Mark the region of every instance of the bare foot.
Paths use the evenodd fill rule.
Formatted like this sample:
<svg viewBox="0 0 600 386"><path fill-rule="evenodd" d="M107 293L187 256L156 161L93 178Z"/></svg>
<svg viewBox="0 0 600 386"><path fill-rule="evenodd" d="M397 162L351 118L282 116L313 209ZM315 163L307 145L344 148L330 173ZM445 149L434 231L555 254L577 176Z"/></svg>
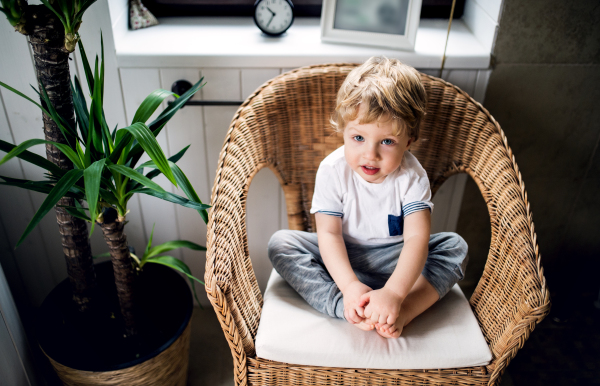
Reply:
<svg viewBox="0 0 600 386"><path fill-rule="evenodd" d="M367 322L362 321L361 322L354 324L353 325L358 328L365 331L369 331L374 329L375 327L374 325L366 323Z"/></svg>
<svg viewBox="0 0 600 386"><path fill-rule="evenodd" d="M382 337L390 339L394 339L398 338L401 334L405 325L407 324L404 319L398 318L394 324L390 325L387 324L379 326L375 326L377 333Z"/></svg>

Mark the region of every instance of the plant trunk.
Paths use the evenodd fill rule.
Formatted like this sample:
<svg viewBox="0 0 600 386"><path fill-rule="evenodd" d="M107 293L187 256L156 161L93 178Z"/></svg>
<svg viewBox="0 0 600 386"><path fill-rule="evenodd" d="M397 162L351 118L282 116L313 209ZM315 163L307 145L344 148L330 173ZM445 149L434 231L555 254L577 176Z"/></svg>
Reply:
<svg viewBox="0 0 600 386"><path fill-rule="evenodd" d="M109 209L104 212L103 223L97 223L102 229L105 241L109 247L113 268L115 278L115 282L120 305L121 313L123 317L127 336L132 336L137 335L137 326L135 310L136 301L135 280L136 276L127 242L126 236L124 232L124 222L117 221L117 212L113 209Z"/></svg>
<svg viewBox="0 0 600 386"><path fill-rule="evenodd" d="M64 27L51 11L43 5L29 5L28 12L32 25L28 26L29 38L33 53L39 89L41 93L43 84L53 105L61 116L66 120L71 127L76 127L72 97L70 86L69 53L64 50ZM89 308L92 295L96 288L96 280L86 222L70 215L64 208L57 206L55 209L67 265L68 274L73 290L73 299L80 311L84 311ZM43 114L45 140L63 143L67 142L57 125L49 116ZM47 159L66 170L74 168L71 161L53 145L46 145ZM70 206L75 206L74 199L63 197L57 205Z"/></svg>

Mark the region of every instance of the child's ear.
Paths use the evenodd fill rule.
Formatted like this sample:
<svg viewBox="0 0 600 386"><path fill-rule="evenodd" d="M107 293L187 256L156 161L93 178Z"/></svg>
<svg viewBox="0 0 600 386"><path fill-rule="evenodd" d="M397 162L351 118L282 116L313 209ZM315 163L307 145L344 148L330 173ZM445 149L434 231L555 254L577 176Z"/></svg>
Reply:
<svg viewBox="0 0 600 386"><path fill-rule="evenodd" d="M411 139L410 137L407 143L407 149L409 149L411 144L414 142L414 138L411 137Z"/></svg>

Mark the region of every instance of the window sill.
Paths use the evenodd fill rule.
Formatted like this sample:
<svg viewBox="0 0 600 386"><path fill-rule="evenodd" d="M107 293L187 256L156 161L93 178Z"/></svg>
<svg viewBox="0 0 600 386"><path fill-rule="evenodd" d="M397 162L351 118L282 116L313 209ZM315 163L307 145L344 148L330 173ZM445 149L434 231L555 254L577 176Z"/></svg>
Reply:
<svg viewBox="0 0 600 386"><path fill-rule="evenodd" d="M417 34L415 50L411 52L380 48L327 43L320 41L320 22L318 18L298 18L288 32L280 38L271 38L261 34L251 18L217 18L183 17L179 18L161 18L158 26L136 31L122 30L120 34L115 27L115 47L119 67L152 67L156 68L173 67L270 68L290 68L328 62L361 62L374 55L382 55L397 58L419 69L440 69L446 37L448 21L436 19L422 19ZM461 20L454 20L448 44L445 69L488 69L490 61L490 52L482 45Z"/></svg>

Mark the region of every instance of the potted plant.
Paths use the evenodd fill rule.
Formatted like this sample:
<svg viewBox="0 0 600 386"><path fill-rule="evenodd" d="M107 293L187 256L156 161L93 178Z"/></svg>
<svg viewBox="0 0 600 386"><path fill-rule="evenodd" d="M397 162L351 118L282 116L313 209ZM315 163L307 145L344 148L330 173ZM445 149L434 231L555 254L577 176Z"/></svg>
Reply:
<svg viewBox="0 0 600 386"><path fill-rule="evenodd" d="M192 303L189 289L180 276L161 266L170 267L199 282L184 263L174 257L160 255L179 247L204 249L195 243L178 240L152 247L152 235L141 258L131 253L124 231L128 211L127 204L134 194L146 194L197 210L206 222L208 205L202 203L185 175L175 163L187 152L188 146L167 160L156 138L170 118L203 86L202 79L182 96L160 89L153 92L138 107L130 127L110 130L103 113L104 55L102 50L100 62L97 55L93 72L81 42L80 51L91 99L89 111L77 76L71 89L77 125L70 124L54 106L45 87L41 83L40 104L4 83L0 85L35 103L57 126L63 138L62 142L37 139L28 140L17 146L0 140L0 150L7 152L0 164L16 157L45 169L47 180L29 181L0 176L4 184L46 193L47 197L25 230L17 245L21 243L44 216L57 204L73 217L92 224L90 233L97 224L101 229L109 249L112 263L97 267L98 283L93 293L93 307L82 313L71 299L68 280L57 286L42 305L39 332L40 344L65 384L108 384L118 377L120 384L185 384L189 343L189 324ZM70 170L62 169L53 163L28 151L29 147L41 144L54 146L75 166ZM166 191L151 179L162 173L174 185L182 189L187 198ZM172 95L176 98L153 122L146 123L164 100ZM140 159L145 152L152 159L138 166ZM72 204L62 204L61 197L70 197Z"/></svg>

